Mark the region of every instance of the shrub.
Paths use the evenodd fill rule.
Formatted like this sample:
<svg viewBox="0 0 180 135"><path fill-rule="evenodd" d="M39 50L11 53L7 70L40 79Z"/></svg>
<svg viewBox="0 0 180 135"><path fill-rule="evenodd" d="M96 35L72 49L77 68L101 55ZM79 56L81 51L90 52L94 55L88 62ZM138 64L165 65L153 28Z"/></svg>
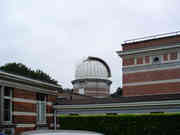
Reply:
<svg viewBox="0 0 180 135"><path fill-rule="evenodd" d="M59 117L61 128L62 129L83 130L95 131L98 132L103 133L106 135L180 135L180 114L133 114L129 115L106 115L86 116L61 116Z"/></svg>

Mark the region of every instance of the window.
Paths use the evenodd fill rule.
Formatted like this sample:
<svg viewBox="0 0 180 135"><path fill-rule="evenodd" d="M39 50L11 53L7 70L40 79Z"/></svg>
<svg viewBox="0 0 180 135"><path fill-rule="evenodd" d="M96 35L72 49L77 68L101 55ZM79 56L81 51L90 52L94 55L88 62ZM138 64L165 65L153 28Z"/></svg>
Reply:
<svg viewBox="0 0 180 135"><path fill-rule="evenodd" d="M14 135L14 129L12 128L3 128L1 132L0 130L0 135L2 134L5 135Z"/></svg>
<svg viewBox="0 0 180 135"><path fill-rule="evenodd" d="M133 58L125 58L127 59L123 59L123 66L125 66L134 65L135 63L135 59Z"/></svg>
<svg viewBox="0 0 180 135"><path fill-rule="evenodd" d="M38 99L37 104L37 122L40 123L46 123L46 96L42 94L37 94L37 101Z"/></svg>
<svg viewBox="0 0 180 135"><path fill-rule="evenodd" d="M11 115L11 103L10 99L4 99L4 121L11 121L11 117L10 119Z"/></svg>
<svg viewBox="0 0 180 135"><path fill-rule="evenodd" d="M153 56L152 59L152 63L155 64L160 64L161 62L161 56Z"/></svg>
<svg viewBox="0 0 180 135"><path fill-rule="evenodd" d="M12 90L13 92L12 88L8 87L1 87L1 95L0 93L1 97L1 103L0 101L1 105L1 109L2 107L1 114L1 119L2 121L7 123L11 123L12 119Z"/></svg>
<svg viewBox="0 0 180 135"><path fill-rule="evenodd" d="M143 64L143 57L138 57L137 60L137 64Z"/></svg>
<svg viewBox="0 0 180 135"><path fill-rule="evenodd" d="M85 88L80 88L79 90L79 94L84 95L85 94L84 89Z"/></svg>

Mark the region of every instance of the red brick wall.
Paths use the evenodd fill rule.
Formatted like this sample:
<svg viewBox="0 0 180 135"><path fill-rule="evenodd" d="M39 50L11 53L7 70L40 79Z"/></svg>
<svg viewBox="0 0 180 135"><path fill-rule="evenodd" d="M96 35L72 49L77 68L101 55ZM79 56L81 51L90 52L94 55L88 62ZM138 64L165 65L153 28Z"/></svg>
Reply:
<svg viewBox="0 0 180 135"><path fill-rule="evenodd" d="M48 95L48 101L53 102L53 103L56 102L56 96L50 95Z"/></svg>
<svg viewBox="0 0 180 135"><path fill-rule="evenodd" d="M109 93L108 89L99 88L93 89L89 88L85 90L85 94L88 96L109 96Z"/></svg>
<svg viewBox="0 0 180 135"><path fill-rule="evenodd" d="M14 97L19 98L29 99L36 100L36 94L37 93L24 90L18 89L15 88L13 94Z"/></svg>
<svg viewBox="0 0 180 135"><path fill-rule="evenodd" d="M24 113L35 113L36 115L36 105L37 104L33 103L22 102L24 100L35 101L37 101L37 94L36 92L32 92L20 89L14 89L13 93L13 97L18 99L22 99L23 100L21 102L16 101L13 102L13 112L22 112L22 115L18 115L15 113L13 116L13 123L18 124L36 124L37 120L36 116L30 115L24 115L23 114ZM17 127L19 128L15 128L15 134L18 134L24 131L33 129L35 128L23 128ZM50 102L55 103L56 101L56 96L54 95L47 95L47 102ZM46 109L47 107L46 113L53 114L53 106L49 104L47 104ZM47 123L50 129L50 124L54 123L53 122L53 116L47 116Z"/></svg>
<svg viewBox="0 0 180 135"><path fill-rule="evenodd" d="M143 64L143 57L138 57L137 60L137 64Z"/></svg>
<svg viewBox="0 0 180 135"><path fill-rule="evenodd" d="M79 93L79 90L77 89L73 89L74 94L75 93Z"/></svg>
<svg viewBox="0 0 180 135"><path fill-rule="evenodd" d="M145 56L145 64L149 64L150 62L150 56Z"/></svg>
<svg viewBox="0 0 180 135"><path fill-rule="evenodd" d="M177 58L177 52L174 52L170 53L170 60L176 60Z"/></svg>
<svg viewBox="0 0 180 135"><path fill-rule="evenodd" d="M54 123L54 117L52 116L47 116L46 120L47 118L48 128L51 129L52 128L51 125L52 124ZM53 114L53 106L51 105L47 105L46 108L47 113ZM56 100L56 96L48 95L48 101L54 103L55 103Z"/></svg>
<svg viewBox="0 0 180 135"><path fill-rule="evenodd" d="M140 42L132 43L123 44L123 50L126 51L128 50L141 48L155 46L161 45L165 45L173 43L179 43L180 41L180 35L175 36L167 37L156 39L145 41Z"/></svg>
<svg viewBox="0 0 180 135"><path fill-rule="evenodd" d="M88 93L85 95L95 97L107 97L108 95L107 94L97 93Z"/></svg>
<svg viewBox="0 0 180 135"><path fill-rule="evenodd" d="M162 70L153 71L145 72L140 72L127 74L123 74L123 84L130 83L142 82L151 81L164 80L175 79L180 78L180 68L176 69Z"/></svg>
<svg viewBox="0 0 180 135"><path fill-rule="evenodd" d="M50 124L55 124L53 122L54 118L52 117L48 117L47 120L50 128Z"/></svg>
<svg viewBox="0 0 180 135"><path fill-rule="evenodd" d="M170 52L172 53L168 53L161 55L163 56L163 60L165 61L172 60L176 60L178 56L176 55L178 55L177 52ZM150 62L150 56L147 56L143 57L138 57L136 58L137 62L136 64L149 64ZM129 59L121 57L123 58L123 66L125 66L134 65L135 63L135 58L127 58ZM168 54L170 57L170 59L168 59ZM143 63L143 60L145 60L145 63Z"/></svg>
<svg viewBox="0 0 180 135"><path fill-rule="evenodd" d="M166 61L168 61L168 54L164 54L163 56L163 60Z"/></svg>
<svg viewBox="0 0 180 135"><path fill-rule="evenodd" d="M178 69L173 69L157 71L141 72L127 74L123 74L123 84L136 83L140 82L159 81L164 80L179 79L180 77L180 68ZM130 96L136 95L153 94L166 93L179 92L180 84L180 83L174 84L168 84L167 83L163 84L138 86L128 86L124 85L123 90L123 94L126 96L132 95ZM144 41L142 41L131 43L127 43L123 44L123 50L124 52L128 51L132 51L133 49L137 49L137 50L148 47L161 46L168 45L172 45L175 43L180 43L180 35L176 35L176 36L165 37L161 38ZM176 50L175 52L171 52L163 54L163 59L164 61L168 61L168 55L170 59L171 60L176 60L178 56ZM150 62L150 55L149 57L147 53L147 56L144 57L137 57L137 64L143 64L143 58L144 58L146 64L149 64ZM123 66L133 65L135 63L131 63L129 64L126 58L126 56L123 56ZM134 57L133 55L130 57ZM177 87L175 86L179 86L179 88Z"/></svg>
<svg viewBox="0 0 180 135"><path fill-rule="evenodd" d="M16 128L15 133L15 135L19 135L23 132L27 131L36 130L33 128Z"/></svg>
<svg viewBox="0 0 180 135"><path fill-rule="evenodd" d="M162 84L153 84L149 85L135 86L127 86L123 87L123 96L137 96L157 94L161 94L176 93L180 93L180 83L164 83Z"/></svg>
<svg viewBox="0 0 180 135"><path fill-rule="evenodd" d="M17 102L13 102L14 107L13 105L14 111L23 112L36 112L36 104L29 103Z"/></svg>
<svg viewBox="0 0 180 135"><path fill-rule="evenodd" d="M18 124L17 123L19 124L26 123L27 123L31 124L36 123L36 116L32 116L22 115L16 115L14 116L13 117L14 123Z"/></svg>
<svg viewBox="0 0 180 135"><path fill-rule="evenodd" d="M49 130L51 128L50 124L53 124L54 122L54 117L52 116L47 116L46 120L47 118L47 121ZM51 114L55 113L53 111L53 105L47 105L46 108L47 113ZM55 103L56 101L56 96L54 95L55 96L51 95L48 95L48 102L50 102Z"/></svg>

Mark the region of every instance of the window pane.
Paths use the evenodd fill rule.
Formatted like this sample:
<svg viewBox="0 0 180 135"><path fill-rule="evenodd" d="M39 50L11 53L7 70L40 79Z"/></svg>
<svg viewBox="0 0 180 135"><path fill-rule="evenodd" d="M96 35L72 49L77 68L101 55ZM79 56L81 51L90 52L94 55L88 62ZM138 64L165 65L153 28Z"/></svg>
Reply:
<svg viewBox="0 0 180 135"><path fill-rule="evenodd" d="M38 112L38 121L40 122L44 122L46 120L45 116L46 110L46 102L40 101L39 101L37 106L38 106L37 112L38 110L37 114Z"/></svg>
<svg viewBox="0 0 180 135"><path fill-rule="evenodd" d="M11 111L10 108L11 108L10 105L10 100L8 99L4 99L4 121L10 121L10 114L11 116L10 111Z"/></svg>
<svg viewBox="0 0 180 135"><path fill-rule="evenodd" d="M44 121L45 119L45 112L46 114L45 109L45 103L43 101L41 104L41 111L42 109L41 116L41 120Z"/></svg>
<svg viewBox="0 0 180 135"><path fill-rule="evenodd" d="M8 96L9 98L11 89L10 87L5 87L4 90L4 96Z"/></svg>
<svg viewBox="0 0 180 135"><path fill-rule="evenodd" d="M37 96L37 101L38 99L37 106L37 116L38 114L37 118L38 122L41 122L39 123L44 122L46 121L46 116L45 118L46 114L46 95L44 94L38 93Z"/></svg>

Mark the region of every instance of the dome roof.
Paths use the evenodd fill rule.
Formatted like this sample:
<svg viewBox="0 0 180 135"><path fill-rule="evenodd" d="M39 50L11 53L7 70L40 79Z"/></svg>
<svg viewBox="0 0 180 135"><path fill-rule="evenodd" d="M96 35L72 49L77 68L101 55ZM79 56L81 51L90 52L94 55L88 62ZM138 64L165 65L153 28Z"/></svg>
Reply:
<svg viewBox="0 0 180 135"><path fill-rule="evenodd" d="M94 57L89 57L83 61L76 67L75 78L76 79L92 79L90 78L97 79L107 79L112 76L111 75L110 69L106 63L101 59Z"/></svg>

